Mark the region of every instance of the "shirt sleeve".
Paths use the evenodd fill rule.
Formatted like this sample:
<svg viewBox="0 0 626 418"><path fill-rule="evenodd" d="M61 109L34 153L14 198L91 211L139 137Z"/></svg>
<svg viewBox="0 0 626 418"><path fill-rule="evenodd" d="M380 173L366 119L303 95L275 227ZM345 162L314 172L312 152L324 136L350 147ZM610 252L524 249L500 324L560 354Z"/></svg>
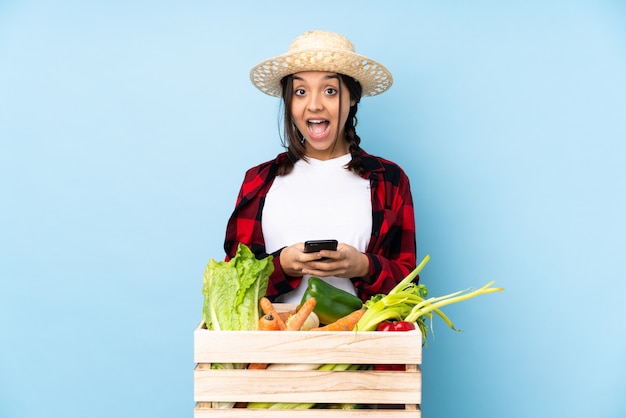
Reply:
<svg viewBox="0 0 626 418"><path fill-rule="evenodd" d="M268 254L266 248L262 231L261 214L263 206L263 202L271 183L269 179L269 165L263 165L247 170L238 195L234 210L227 224L224 246L226 254L225 259L229 260L235 256L239 242L249 247L257 259L262 259L270 255L273 256L274 271L270 276L266 296L272 300L276 297L295 289L301 281L303 277L293 277L285 275L280 264L280 255L281 249L272 254Z"/></svg>
<svg viewBox="0 0 626 418"><path fill-rule="evenodd" d="M416 240L414 206L408 177L398 168L397 174L385 177L380 183L373 201L374 218L379 217L373 221L378 227L373 229L372 237L366 253L370 262L370 279L369 283L359 280L354 281L363 300L377 293L387 293L414 269L416 265Z"/></svg>

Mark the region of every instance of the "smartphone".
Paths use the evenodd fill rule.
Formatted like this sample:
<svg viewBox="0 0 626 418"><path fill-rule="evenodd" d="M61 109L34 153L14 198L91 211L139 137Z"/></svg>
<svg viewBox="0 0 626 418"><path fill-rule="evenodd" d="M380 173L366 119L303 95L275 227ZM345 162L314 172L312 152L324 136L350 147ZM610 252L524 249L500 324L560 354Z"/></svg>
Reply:
<svg viewBox="0 0 626 418"><path fill-rule="evenodd" d="M310 253L317 252L321 250L330 250L335 251L337 250L338 242L337 240L311 240L305 242L304 246L304 253Z"/></svg>

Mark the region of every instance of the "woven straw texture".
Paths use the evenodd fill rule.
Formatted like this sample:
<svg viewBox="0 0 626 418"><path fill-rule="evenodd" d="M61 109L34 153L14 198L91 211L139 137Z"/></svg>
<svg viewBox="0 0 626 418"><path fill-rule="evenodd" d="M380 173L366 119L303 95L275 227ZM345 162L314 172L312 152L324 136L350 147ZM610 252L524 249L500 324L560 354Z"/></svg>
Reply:
<svg viewBox="0 0 626 418"><path fill-rule="evenodd" d="M291 45L287 53L266 60L253 67L250 73L250 78L253 84L264 93L273 96L280 97L282 93L280 83L282 77L304 71L324 71L340 73L350 76L359 81L363 90L362 96L375 96L389 89L393 82L391 74L383 65L371 59L356 53L353 44L345 37L339 34L323 31L309 31L296 38Z"/></svg>

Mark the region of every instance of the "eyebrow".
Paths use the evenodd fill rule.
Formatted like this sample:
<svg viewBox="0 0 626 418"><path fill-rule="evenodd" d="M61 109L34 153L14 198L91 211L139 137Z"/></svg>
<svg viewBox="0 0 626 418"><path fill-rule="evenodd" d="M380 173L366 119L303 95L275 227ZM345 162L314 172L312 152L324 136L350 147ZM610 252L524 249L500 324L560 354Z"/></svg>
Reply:
<svg viewBox="0 0 626 418"><path fill-rule="evenodd" d="M325 80L334 79L339 79L339 75L337 74L331 74L324 77ZM304 79L296 75L292 75L294 80L305 81Z"/></svg>

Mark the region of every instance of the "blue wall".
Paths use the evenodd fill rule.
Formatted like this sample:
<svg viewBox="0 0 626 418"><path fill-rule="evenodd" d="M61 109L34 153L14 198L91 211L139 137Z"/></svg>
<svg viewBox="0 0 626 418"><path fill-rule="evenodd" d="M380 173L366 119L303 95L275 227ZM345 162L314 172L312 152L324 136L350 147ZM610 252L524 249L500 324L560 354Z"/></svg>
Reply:
<svg viewBox="0 0 626 418"><path fill-rule="evenodd" d="M200 319L202 274L208 258L221 258L224 228L245 169L280 152L277 130L278 101L256 91L247 80L250 67L268 56L283 52L296 35L313 28L339 31L350 37L360 52L386 63L396 82L387 94L362 100L359 129L365 149L400 163L411 177L416 207L419 255L433 257L422 276L434 296L494 281L507 291L448 307L446 311L463 333L454 333L439 321L424 353L423 417L622 417L626 415L626 328L624 324L626 205L626 5L619 1L520 1L426 2L320 1L315 4L298 2L126 1L3 1L0 10L0 417L192 416L192 331Z"/></svg>

